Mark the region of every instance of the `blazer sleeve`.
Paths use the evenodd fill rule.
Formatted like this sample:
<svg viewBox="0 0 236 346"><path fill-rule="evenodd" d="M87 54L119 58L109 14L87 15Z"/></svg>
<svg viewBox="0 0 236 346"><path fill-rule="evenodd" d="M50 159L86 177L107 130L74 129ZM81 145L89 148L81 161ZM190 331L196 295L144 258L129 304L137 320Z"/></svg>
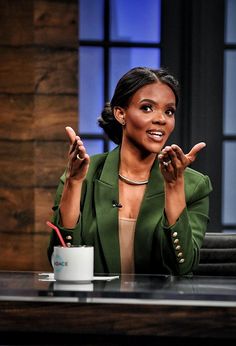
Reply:
<svg viewBox="0 0 236 346"><path fill-rule="evenodd" d="M53 210L52 223L56 226L57 226L65 242L65 243L69 243L72 245L80 245L81 243L81 218L79 219L77 224L74 229L69 229L65 228L60 225L60 211L59 206L64 186L65 178L65 173L61 176L60 180L56 193L54 203L52 210ZM48 258L51 264L51 260L52 254L54 250L54 246L59 246L61 245L58 237L55 231L53 230L52 229L50 236L47 252Z"/></svg>
<svg viewBox="0 0 236 346"><path fill-rule="evenodd" d="M200 249L202 245L209 220L209 195L212 190L212 186L209 177L204 175L200 175L198 180L193 184L186 188L186 206L176 223L172 227L167 226L165 215L163 215L158 232L161 252L164 267L173 275L182 275L190 273L198 266L200 258Z"/></svg>

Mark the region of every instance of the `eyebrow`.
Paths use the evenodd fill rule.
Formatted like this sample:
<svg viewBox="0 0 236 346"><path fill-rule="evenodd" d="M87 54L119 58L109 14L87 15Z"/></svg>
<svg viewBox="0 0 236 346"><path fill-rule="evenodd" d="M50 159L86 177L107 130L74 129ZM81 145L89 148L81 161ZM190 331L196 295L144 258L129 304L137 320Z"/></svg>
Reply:
<svg viewBox="0 0 236 346"><path fill-rule="evenodd" d="M154 100L150 99L143 99L138 103L149 102L153 104L157 104ZM176 108L176 104L174 103L169 103L165 106L170 107L171 106Z"/></svg>

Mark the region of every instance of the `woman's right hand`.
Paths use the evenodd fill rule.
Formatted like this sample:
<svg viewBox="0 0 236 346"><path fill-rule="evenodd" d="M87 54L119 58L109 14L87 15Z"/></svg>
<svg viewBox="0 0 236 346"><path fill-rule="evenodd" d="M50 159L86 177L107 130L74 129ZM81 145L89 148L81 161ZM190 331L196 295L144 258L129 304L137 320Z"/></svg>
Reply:
<svg viewBox="0 0 236 346"><path fill-rule="evenodd" d="M75 132L71 127L67 126L65 129L68 136L69 137L70 145L68 156L67 177L67 179L79 181L83 181L85 178L89 167L90 159L89 155L86 152L86 150L81 139Z"/></svg>

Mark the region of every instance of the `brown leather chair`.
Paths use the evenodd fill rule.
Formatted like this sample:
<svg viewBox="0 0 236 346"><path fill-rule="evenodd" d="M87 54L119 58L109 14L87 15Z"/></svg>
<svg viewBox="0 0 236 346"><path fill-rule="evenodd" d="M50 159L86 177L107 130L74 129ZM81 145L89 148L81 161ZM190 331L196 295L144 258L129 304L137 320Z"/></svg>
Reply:
<svg viewBox="0 0 236 346"><path fill-rule="evenodd" d="M234 276L236 276L236 234L211 232L206 233L202 248L200 250L200 262L198 268L194 272L194 274L199 275Z"/></svg>

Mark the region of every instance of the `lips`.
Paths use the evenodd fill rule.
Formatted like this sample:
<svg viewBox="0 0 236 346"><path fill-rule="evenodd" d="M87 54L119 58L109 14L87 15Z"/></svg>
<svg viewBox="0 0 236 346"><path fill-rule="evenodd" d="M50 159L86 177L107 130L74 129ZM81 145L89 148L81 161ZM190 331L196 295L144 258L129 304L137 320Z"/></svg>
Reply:
<svg viewBox="0 0 236 346"><path fill-rule="evenodd" d="M158 141L158 142L162 140L165 133L163 132L165 131L159 130L148 130L147 133L150 139L151 137L153 140Z"/></svg>

